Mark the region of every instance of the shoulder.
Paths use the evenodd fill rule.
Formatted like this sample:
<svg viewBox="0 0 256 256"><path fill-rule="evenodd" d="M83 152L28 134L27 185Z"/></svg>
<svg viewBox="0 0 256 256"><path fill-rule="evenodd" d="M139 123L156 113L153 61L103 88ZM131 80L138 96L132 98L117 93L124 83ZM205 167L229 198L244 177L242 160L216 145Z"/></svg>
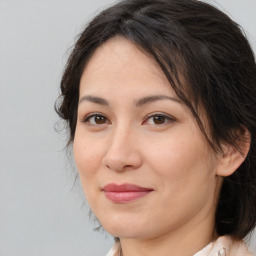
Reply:
<svg viewBox="0 0 256 256"><path fill-rule="evenodd" d="M234 255L235 256L241 256L239 255L248 256L256 256L251 252L250 252L244 241L236 241L232 243L231 252L230 252L232 256Z"/></svg>
<svg viewBox="0 0 256 256"><path fill-rule="evenodd" d="M220 250L224 253L221 254L217 253L221 256L223 255L224 256L242 256L240 255L247 256L254 256L252 252L250 252L247 246L244 241L240 240L235 240L228 236L224 236L219 238L214 242L213 243L213 248L212 246L213 251Z"/></svg>

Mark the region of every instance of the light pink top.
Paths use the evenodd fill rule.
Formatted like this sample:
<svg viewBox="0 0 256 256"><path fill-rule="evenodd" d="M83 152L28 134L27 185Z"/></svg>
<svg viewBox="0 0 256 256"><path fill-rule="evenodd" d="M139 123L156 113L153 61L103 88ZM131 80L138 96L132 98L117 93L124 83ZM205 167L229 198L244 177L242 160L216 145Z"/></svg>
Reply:
<svg viewBox="0 0 256 256"><path fill-rule="evenodd" d="M201 250L192 256L253 256L253 255L248 249L243 241L235 241L231 239L231 238L227 236L222 236L224 237L220 237L215 241L209 244ZM119 256L117 255L116 255L118 247L116 243L106 256Z"/></svg>

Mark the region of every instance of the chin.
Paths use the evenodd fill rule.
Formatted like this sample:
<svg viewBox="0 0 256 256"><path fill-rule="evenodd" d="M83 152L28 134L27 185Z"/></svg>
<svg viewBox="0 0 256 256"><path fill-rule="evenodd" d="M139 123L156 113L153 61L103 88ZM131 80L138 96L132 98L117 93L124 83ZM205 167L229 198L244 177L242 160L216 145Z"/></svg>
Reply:
<svg viewBox="0 0 256 256"><path fill-rule="evenodd" d="M105 229L106 231L114 237L125 238L135 239L139 239L148 238L148 234L145 233L145 229L141 232L135 228L136 229L131 230L130 228L125 229L121 228L122 229L118 228L111 229Z"/></svg>
<svg viewBox="0 0 256 256"><path fill-rule="evenodd" d="M138 223L138 221L135 222L135 221L124 218L120 218L120 215L119 218L107 218L102 222L101 223L104 229L110 234L115 237L135 238L142 238L148 235L148 230L145 224L144 226L143 223Z"/></svg>

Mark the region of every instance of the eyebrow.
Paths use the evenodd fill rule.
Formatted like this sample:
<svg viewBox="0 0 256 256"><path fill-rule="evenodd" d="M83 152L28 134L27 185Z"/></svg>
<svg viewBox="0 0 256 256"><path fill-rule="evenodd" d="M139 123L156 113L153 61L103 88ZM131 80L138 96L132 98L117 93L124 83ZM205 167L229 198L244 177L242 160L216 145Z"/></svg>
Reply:
<svg viewBox="0 0 256 256"><path fill-rule="evenodd" d="M169 100L179 103L181 103L181 100L177 99L178 98L171 97L164 95L154 95L150 96L144 97L136 101L135 104L137 107L157 101L162 100Z"/></svg>
<svg viewBox="0 0 256 256"><path fill-rule="evenodd" d="M109 105L108 101L100 97L88 95L87 96L83 96L79 101L79 104L85 101L87 101L98 104L107 106Z"/></svg>
<svg viewBox="0 0 256 256"><path fill-rule="evenodd" d="M164 95L154 95L150 96L144 97L135 101L135 106L140 107L146 104L152 103L161 100L170 100L179 103L181 103L181 100L177 99L178 98L171 97ZM105 99L100 97L89 95L85 95L87 96L83 96L79 101L79 105L80 104L85 101L87 101L98 104L106 106L108 106L110 105L108 101Z"/></svg>

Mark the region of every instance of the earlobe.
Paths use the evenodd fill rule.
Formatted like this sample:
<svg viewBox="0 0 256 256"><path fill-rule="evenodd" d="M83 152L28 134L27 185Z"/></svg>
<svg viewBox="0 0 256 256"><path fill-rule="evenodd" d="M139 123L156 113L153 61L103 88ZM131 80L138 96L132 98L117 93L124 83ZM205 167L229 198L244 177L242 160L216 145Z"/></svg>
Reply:
<svg viewBox="0 0 256 256"><path fill-rule="evenodd" d="M229 144L223 144L222 147L222 151L223 151L222 155L220 155L219 163L216 174L219 176L223 176L224 177L232 175L239 167L244 161L247 156L250 149L250 140L251 142L249 130L245 128L243 128L238 132L240 133L237 140L236 145L237 143L237 147L233 145Z"/></svg>

